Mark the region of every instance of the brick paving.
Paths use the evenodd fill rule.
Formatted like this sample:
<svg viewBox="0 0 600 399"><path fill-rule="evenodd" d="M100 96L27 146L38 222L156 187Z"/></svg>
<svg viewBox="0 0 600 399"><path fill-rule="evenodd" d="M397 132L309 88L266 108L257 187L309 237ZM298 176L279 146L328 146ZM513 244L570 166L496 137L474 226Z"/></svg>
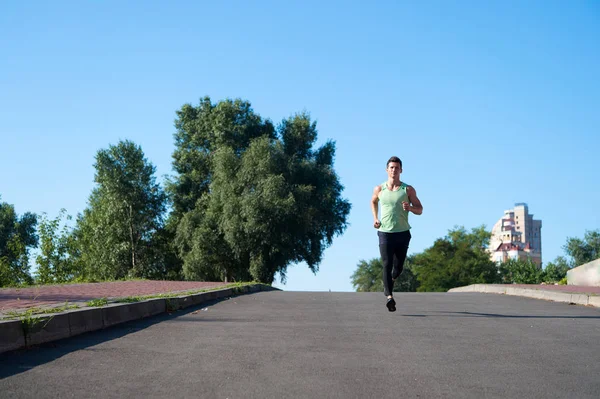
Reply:
<svg viewBox="0 0 600 399"><path fill-rule="evenodd" d="M86 302L92 299L150 295L162 293L169 293L183 291L214 288L228 284L221 282L161 281L122 281L120 282L88 283L82 284L53 285L16 289L0 289L0 313L10 310L24 309L32 307L62 306L66 300L70 303Z"/></svg>

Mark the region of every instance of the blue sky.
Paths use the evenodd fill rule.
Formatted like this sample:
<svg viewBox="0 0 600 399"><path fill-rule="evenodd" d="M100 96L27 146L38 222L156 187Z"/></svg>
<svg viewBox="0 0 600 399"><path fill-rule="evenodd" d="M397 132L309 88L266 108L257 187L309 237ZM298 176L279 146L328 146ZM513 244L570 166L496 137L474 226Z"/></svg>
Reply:
<svg viewBox="0 0 600 399"><path fill-rule="evenodd" d="M550 261L562 254L566 237L583 236L585 231L600 228L600 191L598 157L600 138L600 3L592 1L518 1L336 2L313 1L293 2L132 2L105 1L3 2L0 6L0 189L2 201L14 204L18 213L29 211L56 216L62 207L73 216L84 209L93 185L95 152L127 138L141 145L148 159L157 167L158 180L171 173L175 111L185 103L195 104L207 94L215 101L231 97L249 100L258 114L275 122L306 109L318 123L320 143L332 138L338 146L335 167L345 188L344 195L353 205L348 228L326 252L318 274L313 275L304 264L290 266L287 285L276 284L285 290L352 291L350 277L359 261L380 256L369 204L373 187L386 179L385 161L395 154L405 163L402 179L415 187L424 207L423 216L411 216L413 239L408 253L421 252L455 225L491 227L514 202L527 202L534 217L542 220L543 261Z"/></svg>

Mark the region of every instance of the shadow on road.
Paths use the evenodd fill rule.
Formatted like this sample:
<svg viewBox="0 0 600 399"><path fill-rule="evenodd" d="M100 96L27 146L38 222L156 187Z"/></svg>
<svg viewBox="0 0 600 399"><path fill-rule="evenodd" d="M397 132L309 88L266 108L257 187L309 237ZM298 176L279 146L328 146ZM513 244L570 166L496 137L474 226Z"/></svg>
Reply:
<svg viewBox="0 0 600 399"><path fill-rule="evenodd" d="M60 340L0 354L0 380L27 371L36 367L53 361L73 352L113 340L144 329L161 322L175 319L230 299L225 297L207 302L181 310L170 313L165 313L144 319L127 322L122 324ZM209 322L214 319L201 318L198 322ZM244 295L253 295L249 293Z"/></svg>
<svg viewBox="0 0 600 399"><path fill-rule="evenodd" d="M455 312L442 311L438 312L430 312L433 314L403 314L404 317L478 317L501 318L521 318L528 319L532 318L543 319L600 319L600 315L596 316L574 315L521 315L499 314L491 313L465 312Z"/></svg>

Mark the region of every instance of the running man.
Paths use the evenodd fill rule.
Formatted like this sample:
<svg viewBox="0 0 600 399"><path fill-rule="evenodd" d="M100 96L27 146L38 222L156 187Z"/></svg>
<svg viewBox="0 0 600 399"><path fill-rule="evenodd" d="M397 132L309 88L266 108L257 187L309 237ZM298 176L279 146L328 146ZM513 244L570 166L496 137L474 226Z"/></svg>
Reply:
<svg viewBox="0 0 600 399"><path fill-rule="evenodd" d="M386 306L390 312L396 311L396 303L393 297L393 288L395 280L399 277L402 272L411 238L410 227L408 220L408 213L411 212L417 215L422 215L423 208L414 188L406 183L400 181L400 175L402 171L402 162L398 157L393 156L387 161L386 168L388 177L387 181L375 187L371 202L371 207L374 220L374 227L378 229L379 247L383 265L383 273L384 293L387 298ZM381 219L378 218L378 211L379 203L381 203Z"/></svg>

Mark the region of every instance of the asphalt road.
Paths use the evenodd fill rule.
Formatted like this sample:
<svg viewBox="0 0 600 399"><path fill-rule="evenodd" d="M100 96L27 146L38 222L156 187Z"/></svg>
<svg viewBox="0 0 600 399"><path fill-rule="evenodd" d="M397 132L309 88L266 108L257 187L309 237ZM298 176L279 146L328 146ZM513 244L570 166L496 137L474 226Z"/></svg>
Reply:
<svg viewBox="0 0 600 399"><path fill-rule="evenodd" d="M0 397L12 398L313 398L600 398L600 309L531 299L479 293L397 294L398 312L388 313L382 293L318 293L273 291L235 297L200 307L127 324L30 349L0 355Z"/></svg>

